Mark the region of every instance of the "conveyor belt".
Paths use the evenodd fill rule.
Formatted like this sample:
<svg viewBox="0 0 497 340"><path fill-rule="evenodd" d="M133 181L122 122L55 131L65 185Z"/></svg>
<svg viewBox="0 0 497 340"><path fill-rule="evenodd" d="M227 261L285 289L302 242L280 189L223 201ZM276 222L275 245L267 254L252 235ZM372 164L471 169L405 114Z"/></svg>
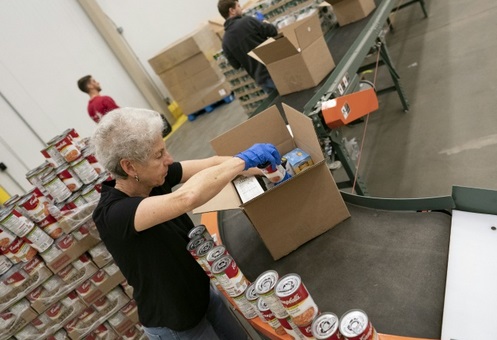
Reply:
<svg viewBox="0 0 497 340"><path fill-rule="evenodd" d="M322 311L330 311L340 315L353 307L365 310L377 330L382 333L434 339L440 338L450 229L451 216L440 212L423 213L382 211L347 204L352 217L278 261L274 261L244 213L238 210L222 212L218 215L220 236L242 271L251 282L265 270L274 269L281 275L292 273L299 273L310 293Z"/></svg>

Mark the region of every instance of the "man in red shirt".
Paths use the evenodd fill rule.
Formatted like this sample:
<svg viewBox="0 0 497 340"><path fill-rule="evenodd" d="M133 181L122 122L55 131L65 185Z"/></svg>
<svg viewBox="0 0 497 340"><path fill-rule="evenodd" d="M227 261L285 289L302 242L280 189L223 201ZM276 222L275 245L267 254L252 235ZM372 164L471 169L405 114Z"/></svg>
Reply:
<svg viewBox="0 0 497 340"><path fill-rule="evenodd" d="M78 80L78 88L83 92L88 94L90 98L87 109L90 116L97 124L103 116L108 112L113 110L119 107L111 97L107 96L101 96L100 93L101 90L100 83L95 80L90 74Z"/></svg>

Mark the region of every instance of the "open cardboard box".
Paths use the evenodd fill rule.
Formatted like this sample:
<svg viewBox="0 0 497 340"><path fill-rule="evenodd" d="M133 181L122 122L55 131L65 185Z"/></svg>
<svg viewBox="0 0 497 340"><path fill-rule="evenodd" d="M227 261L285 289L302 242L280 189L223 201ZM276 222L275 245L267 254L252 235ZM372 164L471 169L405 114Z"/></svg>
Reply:
<svg viewBox="0 0 497 340"><path fill-rule="evenodd" d="M218 155L234 155L257 143L273 143L282 155L298 147L310 154L315 164L286 181L247 202L242 204L232 183L228 184L219 194L202 206L193 211L197 213L234 209L242 209L254 226L275 261L288 254L303 244L332 228L350 216L345 204L327 166L311 119L283 103L284 111L293 135L291 135L277 107L273 106L211 141L211 145Z"/></svg>
<svg viewBox="0 0 497 340"><path fill-rule="evenodd" d="M318 11L311 15L281 29L281 34L274 38L270 38L252 50L249 55L266 66L273 80L280 95L283 95L314 87L319 84L322 79L328 75L335 66L332 56L324 39L319 18L319 14Z"/></svg>

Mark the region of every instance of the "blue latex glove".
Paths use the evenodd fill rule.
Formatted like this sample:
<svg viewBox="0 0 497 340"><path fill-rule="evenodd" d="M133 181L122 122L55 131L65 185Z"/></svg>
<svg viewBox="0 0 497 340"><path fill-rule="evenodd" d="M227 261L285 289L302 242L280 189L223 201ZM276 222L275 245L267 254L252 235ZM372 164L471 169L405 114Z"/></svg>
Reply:
<svg viewBox="0 0 497 340"><path fill-rule="evenodd" d="M274 145L266 143L259 143L254 145L248 149L234 156L245 160L245 166L244 170L264 164L270 162L274 170L277 165L281 164L281 157L278 151Z"/></svg>

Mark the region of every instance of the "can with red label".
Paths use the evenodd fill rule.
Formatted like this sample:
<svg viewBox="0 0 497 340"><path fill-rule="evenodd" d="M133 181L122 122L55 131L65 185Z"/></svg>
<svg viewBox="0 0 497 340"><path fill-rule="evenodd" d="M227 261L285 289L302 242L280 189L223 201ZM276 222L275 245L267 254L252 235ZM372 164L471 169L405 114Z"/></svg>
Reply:
<svg viewBox="0 0 497 340"><path fill-rule="evenodd" d="M60 202L65 200L71 196L71 192L58 176L57 178L55 171L52 171L48 173L41 179L43 187L47 190L54 199Z"/></svg>
<svg viewBox="0 0 497 340"><path fill-rule="evenodd" d="M287 334L284 328L281 324L280 322L268 305L266 304L262 298L259 298L257 302L257 306L259 311L260 311L266 321L274 330L278 335L283 335Z"/></svg>
<svg viewBox="0 0 497 340"><path fill-rule="evenodd" d="M68 234L61 238L56 241L56 244L59 249L63 251L65 251L73 246L74 243L75 245L75 239L72 234Z"/></svg>
<svg viewBox="0 0 497 340"><path fill-rule="evenodd" d="M9 260L7 256L3 255L0 254L0 276L7 272L13 265L13 263Z"/></svg>
<svg viewBox="0 0 497 340"><path fill-rule="evenodd" d="M223 245L217 245L208 252L205 258L209 265L212 266L213 263L220 258L225 255L229 255L227 250L225 246Z"/></svg>
<svg viewBox="0 0 497 340"><path fill-rule="evenodd" d="M265 318L259 310L257 306L257 304L259 297L255 292L255 286L256 285L252 284L247 287L247 288L245 292L245 296L247 300L253 307L255 311L259 317L263 322L266 322Z"/></svg>
<svg viewBox="0 0 497 340"><path fill-rule="evenodd" d="M87 159L83 157L79 157L70 163L71 167L84 184L90 184L96 180L99 176L99 175L95 170L90 164Z"/></svg>
<svg viewBox="0 0 497 340"><path fill-rule="evenodd" d="M57 204L57 209L58 207L61 212L66 212L83 206L87 204L87 203L82 196L80 192L75 192L66 200Z"/></svg>
<svg viewBox="0 0 497 340"><path fill-rule="evenodd" d="M3 253L12 260L11 255L17 260L12 262L28 262L34 258L38 252L21 238L17 237L7 248L9 253Z"/></svg>
<svg viewBox="0 0 497 340"><path fill-rule="evenodd" d="M191 239L187 245L187 249L194 258L196 259L196 250L198 246L199 246L206 241L205 237L201 236L194 237L196 238Z"/></svg>
<svg viewBox="0 0 497 340"><path fill-rule="evenodd" d="M202 235L206 240L212 239L212 237L208 231L205 225L201 224L200 224L196 226L189 231L188 236L191 239L196 238L194 237Z"/></svg>
<svg viewBox="0 0 497 340"><path fill-rule="evenodd" d="M268 270L259 275L255 282L255 291L258 296L262 298L272 311L278 319L284 319L289 315L276 295L274 289L279 278L279 276L277 272L273 270Z"/></svg>
<svg viewBox="0 0 497 340"><path fill-rule="evenodd" d="M249 282L245 277L242 272L238 267L236 263L232 257L228 255L225 255L213 263L211 268L212 272L220 284L230 297L235 297L243 294L248 286Z"/></svg>
<svg viewBox="0 0 497 340"><path fill-rule="evenodd" d="M50 213L46 218L36 224L48 234L49 234L51 238L55 239L59 238L62 234L63 233L62 229L58 223L58 222Z"/></svg>
<svg viewBox="0 0 497 340"><path fill-rule="evenodd" d="M84 148L82 152L84 157L88 160L89 163L95 170L99 175L103 174L106 171L104 167L100 164L90 148L86 147L87 148Z"/></svg>
<svg viewBox="0 0 497 340"><path fill-rule="evenodd" d="M345 340L378 340L378 335L375 329L370 321L368 315L363 311L358 309L354 309L348 311L341 316L339 326L339 330Z"/></svg>
<svg viewBox="0 0 497 340"><path fill-rule="evenodd" d="M41 201L38 197L38 191L41 195L41 191L36 188L37 192L35 194L35 190L31 191L19 200L18 205L24 214L26 215L35 222L41 221L46 218L49 213L47 205L48 205L48 201L47 201L42 194L43 199Z"/></svg>
<svg viewBox="0 0 497 340"><path fill-rule="evenodd" d="M318 308L302 281L300 276L296 274L287 274L279 279L275 287L275 293L294 322L298 327L310 325L318 313Z"/></svg>
<svg viewBox="0 0 497 340"><path fill-rule="evenodd" d="M45 232L40 228L35 226L23 239L27 239L29 244L40 253L45 251L46 250L54 243L54 239L52 238Z"/></svg>
<svg viewBox="0 0 497 340"><path fill-rule="evenodd" d="M54 168L56 168L61 165L62 165L66 162L64 158L61 154L57 149L54 143L60 139L62 137L59 135L53 138L49 141L47 143L48 146L45 149L41 150L42 155L46 158L47 162Z"/></svg>
<svg viewBox="0 0 497 340"><path fill-rule="evenodd" d="M318 340L342 340L342 337L339 330L339 320L336 314L330 312L326 312L321 314L317 317L314 320L311 327L311 331L314 337Z"/></svg>
<svg viewBox="0 0 497 340"><path fill-rule="evenodd" d="M67 163L71 163L77 159L81 156L81 152L76 145L72 140L70 136L64 135L58 139L54 142L54 146Z"/></svg>
<svg viewBox="0 0 497 340"><path fill-rule="evenodd" d="M294 339L300 339L304 338L303 334L300 331L296 325L295 325L290 316L286 317L288 318L282 319L278 319L285 330L287 334L291 335Z"/></svg>
<svg viewBox="0 0 497 340"><path fill-rule="evenodd" d="M73 169L69 168L69 164L64 164L56 169L56 174L62 181L71 192L75 192L79 190L83 185L83 183L80 179L76 174Z"/></svg>
<svg viewBox="0 0 497 340"><path fill-rule="evenodd" d="M302 338L305 339L315 339L312 333L311 329L312 323L311 324L304 326L298 326L298 329L303 336Z"/></svg>
<svg viewBox="0 0 497 340"><path fill-rule="evenodd" d="M258 315L253 305L248 301L244 292L238 296L234 297L233 298L234 303L235 303L239 310L246 319L252 319L257 317Z"/></svg>
<svg viewBox="0 0 497 340"><path fill-rule="evenodd" d="M2 229L7 229L14 234L20 237L26 236L34 227L34 223L29 219L22 215L18 208L14 207L11 207L4 210L0 211L0 226L2 226Z"/></svg>
<svg viewBox="0 0 497 340"><path fill-rule="evenodd" d="M18 237L7 229L3 228L0 224L0 248L6 248Z"/></svg>
<svg viewBox="0 0 497 340"><path fill-rule="evenodd" d="M3 203L3 206L6 207L12 207L16 205L16 203L20 201L21 198L22 197L16 194L12 196L9 199Z"/></svg>

